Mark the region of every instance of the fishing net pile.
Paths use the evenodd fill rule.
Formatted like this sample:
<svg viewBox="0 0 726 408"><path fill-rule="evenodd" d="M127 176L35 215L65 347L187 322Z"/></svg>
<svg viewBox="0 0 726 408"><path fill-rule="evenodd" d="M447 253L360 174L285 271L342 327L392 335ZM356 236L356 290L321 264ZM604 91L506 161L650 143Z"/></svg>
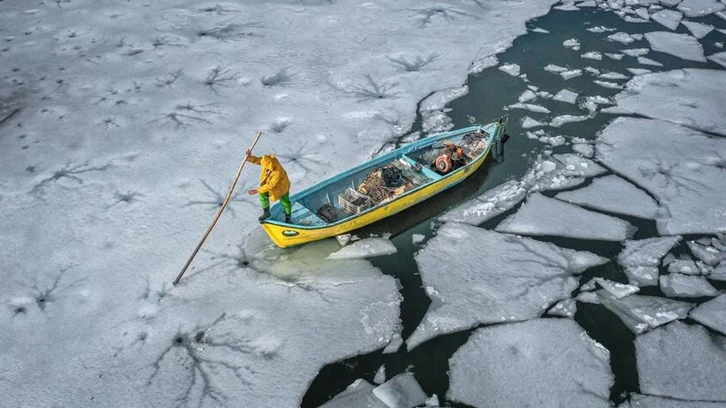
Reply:
<svg viewBox="0 0 726 408"><path fill-rule="evenodd" d="M379 203L393 198L398 195L415 187L413 183L405 177L400 169L392 165L388 165L370 172L366 178L361 184L358 189L360 193L368 195L372 199L374 203Z"/></svg>

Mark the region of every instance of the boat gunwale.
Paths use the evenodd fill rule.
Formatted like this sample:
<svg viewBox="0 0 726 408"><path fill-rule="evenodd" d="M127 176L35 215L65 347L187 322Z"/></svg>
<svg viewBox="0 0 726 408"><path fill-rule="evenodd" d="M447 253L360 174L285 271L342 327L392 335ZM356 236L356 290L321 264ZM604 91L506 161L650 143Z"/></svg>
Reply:
<svg viewBox="0 0 726 408"><path fill-rule="evenodd" d="M448 137L457 136L486 128L492 126L497 126L501 125L497 120L483 125L477 125L446 132L431 136L401 147L373 160L364 163L312 186L290 197L291 202L305 197L311 192L318 191L339 180L350 176L370 166L376 165L407 154L433 144ZM268 224L293 230L297 229L306 231L327 229L350 221L366 214L380 209L384 206L395 202L420 190L442 182L469 168L484 158L490 151L497 134L490 135L491 141L487 143L487 147L469 163L443 176L439 180L432 179L427 183L423 184L396 197L392 200L381 203L357 214L353 214L340 220L322 225L306 225L290 224L280 221L268 219L264 220L261 224Z"/></svg>

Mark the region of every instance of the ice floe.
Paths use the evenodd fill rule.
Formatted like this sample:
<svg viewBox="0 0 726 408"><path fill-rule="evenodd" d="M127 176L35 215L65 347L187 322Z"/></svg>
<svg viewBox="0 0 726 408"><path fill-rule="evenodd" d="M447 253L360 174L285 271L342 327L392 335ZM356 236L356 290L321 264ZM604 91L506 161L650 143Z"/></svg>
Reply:
<svg viewBox="0 0 726 408"><path fill-rule="evenodd" d="M699 17L714 13L724 9L726 7L723 3L716 0L683 0L676 8L689 17Z"/></svg>
<svg viewBox="0 0 726 408"><path fill-rule="evenodd" d="M623 86L617 83L606 81L595 80L594 83L602 87L610 89L622 89Z"/></svg>
<svg viewBox="0 0 726 408"><path fill-rule="evenodd" d="M658 231L664 235L695 233L712 233L721 232L726 224L726 202L722 198L722 192L726 190L726 178L721 167L726 157L726 140L707 136L701 132L659 120L628 118L618 118L604 129L596 145L596 158L611 169L652 194L667 213L657 219ZM621 100L642 114L667 115L663 105L676 106L686 100L698 100L695 96L691 99L692 90L671 102L661 89L641 88L639 95L629 94L621 99L619 94L616 98L622 108ZM668 120L694 120L674 111ZM688 143L689 149L672 149L680 143ZM648 102L660 105L654 108L643 104ZM699 125L706 127L713 127L707 122ZM723 118L707 119L723 122ZM704 106L705 110L718 108ZM655 100L654 95L661 95Z"/></svg>
<svg viewBox="0 0 726 408"><path fill-rule="evenodd" d="M659 31L655 32L646 33L645 36L653 50L670 54L683 59L700 62L706 62L702 47L698 41L690 35Z"/></svg>
<svg viewBox="0 0 726 408"><path fill-rule="evenodd" d="M695 308L689 313L689 317L704 325L725 335L726 335L726 294L721 294L721 295L709 301L702 304Z"/></svg>
<svg viewBox="0 0 726 408"><path fill-rule="evenodd" d="M575 122L579 122L591 119L592 117L589 115L560 115L555 117L550 121L549 126L552 127L560 127L568 123Z"/></svg>
<svg viewBox="0 0 726 408"><path fill-rule="evenodd" d="M390 408L373 394L374 386L363 379L359 379L329 401L317 408L349 408L354 407L377 408Z"/></svg>
<svg viewBox="0 0 726 408"><path fill-rule="evenodd" d="M615 60L622 60L623 56L623 54L619 53L603 53L609 58Z"/></svg>
<svg viewBox="0 0 726 408"><path fill-rule="evenodd" d="M503 221L496 229L497 231L518 234L537 236L558 236L583 239L614 241L620 241L629 237L633 232L633 226L627 222L623 220L586 210L581 207L546 197L537 193L530 196L518 211Z"/></svg>
<svg viewBox="0 0 726 408"><path fill-rule="evenodd" d="M638 56L637 59L638 63L642 65L647 65L661 67L663 66L663 64L659 62L646 57Z"/></svg>
<svg viewBox="0 0 726 408"><path fill-rule="evenodd" d="M597 26L589 28L586 30L595 33L603 33L612 31L616 31L616 29L603 26Z"/></svg>
<svg viewBox="0 0 726 408"><path fill-rule="evenodd" d="M610 71L600 75L599 78L613 80L619 80L628 79L629 77L621 73L612 71Z"/></svg>
<svg viewBox="0 0 726 408"><path fill-rule="evenodd" d="M692 34L695 38L700 39L702 38L712 31L714 28L713 26L701 23L689 21L682 21L682 24L687 27L687 28Z"/></svg>
<svg viewBox="0 0 726 408"><path fill-rule="evenodd" d="M709 56L707 58L712 61L726 68L726 52L719 52L721 53L716 53Z"/></svg>
<svg viewBox="0 0 726 408"><path fill-rule="evenodd" d="M582 75L582 70L578 69L571 69L573 70L568 70L560 73L563 79L568 80Z"/></svg>
<svg viewBox="0 0 726 408"><path fill-rule="evenodd" d="M644 55L645 55L649 53L650 49L646 48L635 48L631 49L624 49L620 51L627 56L636 57Z"/></svg>
<svg viewBox="0 0 726 408"><path fill-rule="evenodd" d="M653 72L651 70L640 68L626 68L628 71L635 75L642 75Z"/></svg>
<svg viewBox="0 0 726 408"><path fill-rule="evenodd" d="M651 15L652 19L671 30L675 30L680 23L683 16L682 13L673 10L667 9L663 9Z"/></svg>
<svg viewBox="0 0 726 408"><path fill-rule="evenodd" d="M497 186L483 194L447 212L440 217L441 220L447 222L461 222L472 225L477 225L510 209L523 200L528 190L523 186L521 182L511 180Z"/></svg>
<svg viewBox="0 0 726 408"><path fill-rule="evenodd" d="M349 259L366 258L393 254L397 252L396 247L388 239L382 238L366 238L352 243L329 255L328 255L326 259L334 260Z"/></svg>
<svg viewBox="0 0 726 408"><path fill-rule="evenodd" d="M607 38L612 41L616 41L628 45L626 44L630 44L635 41L636 41L636 37L627 33L621 32L617 32L617 33L609 35Z"/></svg>
<svg viewBox="0 0 726 408"><path fill-rule="evenodd" d="M605 263L606 259L588 252L560 248L553 244L507 234L493 232L459 223L445 223L416 257L424 287L432 302L421 323L407 341L409 349L438 335L463 330L484 323L493 323L531 319L539 316L552 304L569 297L571 292L578 286L573 274L580 274L587 268ZM487 251L488 257L481 257L482 251Z"/></svg>
<svg viewBox="0 0 726 408"><path fill-rule="evenodd" d="M543 156L538 158L533 165L531 170L523 177L522 182L529 190L538 191L556 190L573 187L582 183L586 177L592 177L604 173L606 170L601 166L586 158L573 154L555 154L550 156ZM541 136L540 140L547 137ZM539 131L542 135L545 132Z"/></svg>
<svg viewBox="0 0 726 408"><path fill-rule="evenodd" d="M710 244L706 245L692 241L687 241L687 244L693 255L708 265L715 266L723 262L726 262L726 252L716 246ZM715 242L721 242L718 238Z"/></svg>
<svg viewBox="0 0 726 408"><path fill-rule="evenodd" d="M535 104L523 103L517 103L515 104L509 105L510 110L511 109L522 109L537 113L543 113L547 114L552 112L551 111L545 107L540 105Z"/></svg>
<svg viewBox="0 0 726 408"><path fill-rule="evenodd" d="M626 296L639 292L640 288L636 286L615 282L599 277L595 277L594 280L601 287L613 297L616 299L620 299Z"/></svg>
<svg viewBox="0 0 726 408"><path fill-rule="evenodd" d="M575 204L600 210L644 218L655 219L659 211L659 206L650 196L637 187L617 176L610 175L600 178L595 178L590 185L582 188L557 194L555 198ZM628 205L623 205L624 201Z"/></svg>
<svg viewBox="0 0 726 408"><path fill-rule="evenodd" d="M580 45L579 41L575 38L571 38L563 42L563 46L567 48L570 48L576 51L580 50Z"/></svg>
<svg viewBox="0 0 726 408"><path fill-rule="evenodd" d="M397 375L386 382L373 389L372 393L389 408L412 408L423 404L426 400L427 396L415 378L413 374L409 372L405 372Z"/></svg>
<svg viewBox="0 0 726 408"><path fill-rule="evenodd" d="M509 64L504 64L499 67L498 69L508 74L513 76L517 76L520 75L520 67L518 64L514 63L507 63Z"/></svg>
<svg viewBox="0 0 726 408"><path fill-rule="evenodd" d="M549 64L543 68L546 71L554 73L560 73L568 70L568 68L559 66L554 64Z"/></svg>
<svg viewBox="0 0 726 408"><path fill-rule="evenodd" d="M581 54L581 58L597 60L602 60L602 55L600 52L596 51L592 51Z"/></svg>
<svg viewBox="0 0 726 408"><path fill-rule="evenodd" d="M555 304L548 312L549 315L559 316L571 318L576 314L577 310L576 300L569 298L571 299L565 299Z"/></svg>
<svg viewBox="0 0 726 408"><path fill-rule="evenodd" d="M602 305L618 316L625 326L635 334L639 334L645 331L665 324L678 319L683 319L687 316L693 305L689 303L660 297L636 295L635 294L618 298L609 293L604 290L600 290L594 293L596 293Z"/></svg>
<svg viewBox="0 0 726 408"><path fill-rule="evenodd" d="M518 97L518 101L521 103L527 102L536 99L537 95L536 94L533 90L529 89L527 89Z"/></svg>
<svg viewBox="0 0 726 408"><path fill-rule="evenodd" d="M546 123L541 122L534 119L528 116L525 116L522 121L522 128L527 129L535 127L540 127L546 125Z"/></svg>
<svg viewBox="0 0 726 408"><path fill-rule="evenodd" d="M601 345L590 338L574 321L567 319L540 319L527 322L483 328L475 331L466 343L450 359L450 387L448 395L454 400L476 407L520 408L526 406L549 407L561 406L564 400L571 407L610 407L609 390L614 381L609 362L609 352Z"/></svg>
<svg viewBox="0 0 726 408"><path fill-rule="evenodd" d="M723 373L726 366L726 337L708 333L706 329L697 325L690 326L680 322L674 322L636 337L635 344L640 390L643 393L684 400L717 401L726 402L726 377Z"/></svg>
<svg viewBox="0 0 726 408"><path fill-rule="evenodd" d="M658 284L658 266L661 260L671 248L677 244L681 238L677 236L671 237L659 237L640 240L630 240L625 242L625 247L618 256L618 263L625 268L624 272L628 277L630 283L639 286L653 286Z"/></svg>
<svg viewBox="0 0 726 408"><path fill-rule="evenodd" d="M659 279L661 291L667 296L672 297L680 297L684 298L691 297L716 296L720 292L710 284L704 277L687 275L676 273L672 273L667 275L661 275Z"/></svg>
<svg viewBox="0 0 726 408"><path fill-rule="evenodd" d="M578 94L578 93L571 91L567 89L562 89L554 95L553 100L574 104L576 101Z"/></svg>

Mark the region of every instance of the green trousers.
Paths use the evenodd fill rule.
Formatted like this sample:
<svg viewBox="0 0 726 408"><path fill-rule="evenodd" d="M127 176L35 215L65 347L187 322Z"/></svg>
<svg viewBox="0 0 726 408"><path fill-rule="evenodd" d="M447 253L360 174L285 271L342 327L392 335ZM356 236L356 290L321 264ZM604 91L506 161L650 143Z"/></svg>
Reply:
<svg viewBox="0 0 726 408"><path fill-rule="evenodd" d="M280 203L282 206L285 214L290 215L291 213L291 209L292 205L289 196L289 191L279 199ZM269 195L268 193L260 193L259 196L260 202L263 210L269 209L270 206Z"/></svg>

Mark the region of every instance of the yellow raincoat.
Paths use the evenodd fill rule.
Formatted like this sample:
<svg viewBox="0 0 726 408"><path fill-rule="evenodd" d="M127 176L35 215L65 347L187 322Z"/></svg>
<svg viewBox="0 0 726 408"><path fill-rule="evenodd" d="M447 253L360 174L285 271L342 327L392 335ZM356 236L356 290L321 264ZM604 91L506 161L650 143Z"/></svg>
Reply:
<svg viewBox="0 0 726 408"><path fill-rule="evenodd" d="M290 182L286 173L279 161L273 154L258 157L250 155L247 160L252 163L257 164L262 166L261 174L259 178L261 186L257 189L259 194L268 193L271 200L276 201L289 192L290 186Z"/></svg>

